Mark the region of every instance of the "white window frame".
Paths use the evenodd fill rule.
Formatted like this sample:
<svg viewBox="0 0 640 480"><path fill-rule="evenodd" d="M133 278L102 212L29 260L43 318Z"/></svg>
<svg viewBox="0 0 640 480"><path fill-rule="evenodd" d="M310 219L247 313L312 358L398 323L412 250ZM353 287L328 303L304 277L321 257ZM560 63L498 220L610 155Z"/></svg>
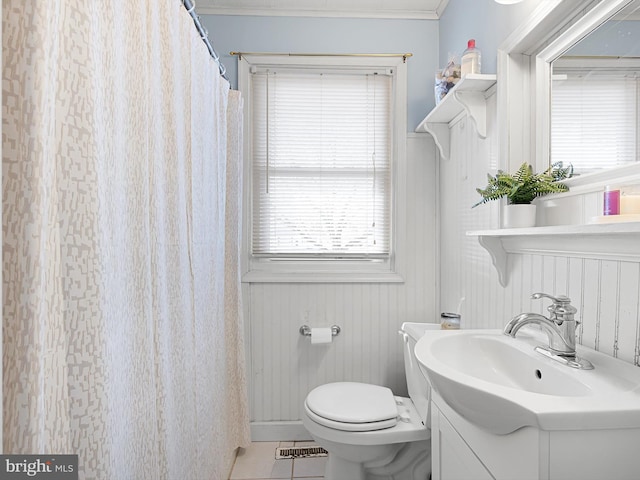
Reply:
<svg viewBox="0 0 640 480"><path fill-rule="evenodd" d="M293 56L256 54L241 54L238 61L238 84L244 98L243 228L242 251L242 281L249 283L301 283L367 283L371 282L390 283L400 283L404 281L402 276L406 238L406 143L407 109L407 72L406 59L401 56L297 55ZM299 68L326 68L352 70L357 69L386 69L393 77L392 97L393 113L391 159L392 165L390 254L387 259L320 259L316 260L263 258L251 255L252 221L252 156L251 73L258 68L275 68L284 66Z"/></svg>

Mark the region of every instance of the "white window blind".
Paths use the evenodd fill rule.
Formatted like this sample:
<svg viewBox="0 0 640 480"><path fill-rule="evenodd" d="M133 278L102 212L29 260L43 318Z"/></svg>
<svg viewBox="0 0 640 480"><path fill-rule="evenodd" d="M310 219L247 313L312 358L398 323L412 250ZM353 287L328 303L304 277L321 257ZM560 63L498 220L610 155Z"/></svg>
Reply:
<svg viewBox="0 0 640 480"><path fill-rule="evenodd" d="M591 75L587 76L570 76L561 80L554 80L552 90L551 158L553 162L561 161L567 164L571 163L577 171L584 173L598 169L625 165L636 161L638 101L637 96L637 79L630 77L607 75Z"/></svg>
<svg viewBox="0 0 640 480"><path fill-rule="evenodd" d="M387 258L391 253L391 110L392 78L383 72L300 71L284 69L258 70L251 75L252 161L252 228L251 251L255 257L284 258Z"/></svg>

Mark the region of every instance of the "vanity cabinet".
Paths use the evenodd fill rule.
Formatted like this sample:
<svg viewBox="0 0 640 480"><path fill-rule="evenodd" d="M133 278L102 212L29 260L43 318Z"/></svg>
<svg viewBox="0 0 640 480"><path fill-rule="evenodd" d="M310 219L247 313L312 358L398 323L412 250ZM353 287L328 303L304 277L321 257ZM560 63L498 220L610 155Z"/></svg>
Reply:
<svg viewBox="0 0 640 480"><path fill-rule="evenodd" d="M433 391L431 409L432 451L432 480L483 480L487 479L504 480L591 480L614 479L625 480L640 478L640 456L637 451L640 440L640 429L628 429L573 431L543 431L533 427L525 427L505 435L493 434L467 421L451 408L437 393Z"/></svg>
<svg viewBox="0 0 640 480"><path fill-rule="evenodd" d="M473 451L465 442L443 414L436 407L432 411L432 452L434 460L432 464L432 480L457 479L467 479L490 480L494 478Z"/></svg>
<svg viewBox="0 0 640 480"><path fill-rule="evenodd" d="M432 446L432 480L482 480L486 479L523 480L548 478L540 475L539 456L541 432L531 427L522 428L508 435L498 435L490 433L464 419L447 404L437 393L433 391L431 412Z"/></svg>

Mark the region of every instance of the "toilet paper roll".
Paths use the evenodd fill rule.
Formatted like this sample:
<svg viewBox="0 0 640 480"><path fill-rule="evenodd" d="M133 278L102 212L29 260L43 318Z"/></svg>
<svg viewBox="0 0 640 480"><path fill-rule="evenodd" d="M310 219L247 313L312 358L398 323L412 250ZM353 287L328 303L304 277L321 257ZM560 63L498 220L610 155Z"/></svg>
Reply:
<svg viewBox="0 0 640 480"><path fill-rule="evenodd" d="M324 328L311 328L311 344L326 344L332 342L332 331L330 327Z"/></svg>

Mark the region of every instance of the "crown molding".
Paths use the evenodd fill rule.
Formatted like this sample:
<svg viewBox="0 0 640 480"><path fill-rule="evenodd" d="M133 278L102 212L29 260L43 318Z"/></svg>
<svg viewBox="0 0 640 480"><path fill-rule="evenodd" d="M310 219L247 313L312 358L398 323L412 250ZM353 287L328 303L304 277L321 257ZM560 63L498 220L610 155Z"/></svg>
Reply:
<svg viewBox="0 0 640 480"><path fill-rule="evenodd" d="M362 2L331 1L325 2L323 8L313 5L306 6L298 4L293 8L289 6L290 2L271 2L260 7L259 2L245 2L238 0L231 2L223 0L201 0L196 7L199 14L216 15L255 16L311 17L346 18L395 19L407 19L438 20L445 10L449 0L423 0L419 2L412 0L403 1L393 0L386 2L377 2L378 7L362 8ZM420 8L420 4L424 4L424 8Z"/></svg>

